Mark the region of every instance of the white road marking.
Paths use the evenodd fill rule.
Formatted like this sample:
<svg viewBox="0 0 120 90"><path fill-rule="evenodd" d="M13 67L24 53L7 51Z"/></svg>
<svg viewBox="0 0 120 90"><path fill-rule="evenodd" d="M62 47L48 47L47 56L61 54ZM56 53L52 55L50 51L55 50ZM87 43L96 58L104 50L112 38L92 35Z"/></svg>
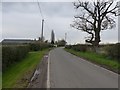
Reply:
<svg viewBox="0 0 120 90"><path fill-rule="evenodd" d="M49 51L48 59L48 63L47 74L47 88L50 88L50 53Z"/></svg>

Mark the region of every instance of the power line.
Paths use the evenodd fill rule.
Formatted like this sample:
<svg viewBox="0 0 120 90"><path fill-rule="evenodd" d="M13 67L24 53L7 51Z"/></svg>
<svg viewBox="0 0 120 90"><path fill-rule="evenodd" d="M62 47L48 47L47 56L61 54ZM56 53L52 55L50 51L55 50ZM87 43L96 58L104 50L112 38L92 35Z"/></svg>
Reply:
<svg viewBox="0 0 120 90"><path fill-rule="evenodd" d="M42 19L44 19L42 12L42 10L40 6L40 4L37 0L38 8L39 6L39 11L41 15Z"/></svg>
<svg viewBox="0 0 120 90"><path fill-rule="evenodd" d="M40 14L42 18L42 27L41 38L43 38L43 22L45 22L45 25L49 31L50 29L48 23L47 23L45 19L44 21L44 16L42 12L41 6L38 0L37 1L37 2L39 9Z"/></svg>
<svg viewBox="0 0 120 90"><path fill-rule="evenodd" d="M41 15L42 19L44 19L44 16L42 12L41 6L39 2L38 1L38 0L37 1L38 7L39 7L39 11ZM47 23L45 23L47 28L50 29ZM44 21L45 21L46 20L44 20Z"/></svg>
<svg viewBox="0 0 120 90"><path fill-rule="evenodd" d="M48 30L50 30L50 29L47 23L45 23Z"/></svg>

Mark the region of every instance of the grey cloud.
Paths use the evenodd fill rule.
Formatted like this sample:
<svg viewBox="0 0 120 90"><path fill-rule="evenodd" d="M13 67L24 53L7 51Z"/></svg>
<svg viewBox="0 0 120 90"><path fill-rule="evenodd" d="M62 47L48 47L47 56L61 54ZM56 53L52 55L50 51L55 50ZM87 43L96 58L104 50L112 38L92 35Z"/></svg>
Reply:
<svg viewBox="0 0 120 90"><path fill-rule="evenodd" d="M25 3L10 3L6 2L8 3L3 3L3 10L2 8L3 16L3 22L2 20L3 26L3 38L35 38L40 36L41 30L41 22L42 18L41 18L37 4L38 3L29 2ZM85 37L87 34L80 31L74 30L76 29L71 29L70 24L72 23L73 19L73 17L76 13L73 6L71 2L59 2L61 3L56 2L50 3L52 2L46 2L48 3L41 2L40 4L43 14L45 18L44 30L44 34L46 39L50 40L51 30L53 29L55 32L56 40L61 39L65 38L64 37L65 32L71 31L68 34L67 39L68 43L84 43L85 41ZM118 32L116 31L110 30L110 33L108 30L107 32L103 32L102 36L102 42L113 42L117 41L117 37L115 34Z"/></svg>
<svg viewBox="0 0 120 90"><path fill-rule="evenodd" d="M41 3L42 9L44 13L44 14L48 16L48 15L52 17L57 17L55 16L60 17L73 17L73 16L75 13L74 6L73 8L73 3L69 2L59 2L61 3L55 2L51 2L49 3ZM48 9L48 7L49 7L49 8Z"/></svg>
<svg viewBox="0 0 120 90"><path fill-rule="evenodd" d="M2 3L2 12L5 13L30 13L28 14L33 13L38 13L38 7L36 2L6 2Z"/></svg>
<svg viewBox="0 0 120 90"><path fill-rule="evenodd" d="M74 12L73 4L70 2L59 2L61 3L55 2L40 2L40 6L44 15L46 16L55 17L53 16L62 17L67 17L71 16L70 17L74 15L75 11ZM30 13L34 14L35 13L39 13L39 10L37 2L20 2L22 3L16 2L5 2L2 4L3 14L4 12L7 13L16 13L14 12L19 13L27 13L31 14Z"/></svg>

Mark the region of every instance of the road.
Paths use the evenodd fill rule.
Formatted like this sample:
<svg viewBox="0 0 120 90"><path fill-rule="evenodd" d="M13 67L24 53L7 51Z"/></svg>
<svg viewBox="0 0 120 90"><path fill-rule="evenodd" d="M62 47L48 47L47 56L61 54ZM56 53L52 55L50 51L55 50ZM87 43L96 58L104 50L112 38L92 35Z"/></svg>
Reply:
<svg viewBox="0 0 120 90"><path fill-rule="evenodd" d="M55 49L50 51L49 57L50 61L49 67L50 71L50 77L49 75L50 87L53 88L118 88L118 76L117 74L103 68L96 65L71 54L67 52L62 48L55 48Z"/></svg>

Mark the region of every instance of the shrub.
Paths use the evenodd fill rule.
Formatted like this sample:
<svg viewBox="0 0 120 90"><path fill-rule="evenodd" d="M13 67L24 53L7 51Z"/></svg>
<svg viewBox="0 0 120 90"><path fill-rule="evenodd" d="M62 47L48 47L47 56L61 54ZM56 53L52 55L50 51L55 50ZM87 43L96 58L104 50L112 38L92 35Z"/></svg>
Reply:
<svg viewBox="0 0 120 90"><path fill-rule="evenodd" d="M38 43L32 43L28 46L30 46L30 50L32 51L36 51L40 50L40 44Z"/></svg>
<svg viewBox="0 0 120 90"><path fill-rule="evenodd" d="M25 57L28 53L29 51L29 47L27 46L17 46L13 45L15 46L9 45L5 46L2 46L2 65L3 71L7 68L12 64L19 61Z"/></svg>
<svg viewBox="0 0 120 90"><path fill-rule="evenodd" d="M116 44L107 46L106 48L107 56L111 58L118 59L120 58L120 52L119 54L120 47L120 43L118 43Z"/></svg>
<svg viewBox="0 0 120 90"><path fill-rule="evenodd" d="M87 47L89 46L82 44L79 44L75 45L67 45L66 48L68 49L72 49L76 51L80 51L84 52L87 51Z"/></svg>
<svg viewBox="0 0 120 90"><path fill-rule="evenodd" d="M33 51L37 51L42 50L47 48L52 47L52 45L48 43L43 43L45 42L41 43L43 42L37 42L29 44L30 50Z"/></svg>
<svg viewBox="0 0 120 90"><path fill-rule="evenodd" d="M65 48L70 49L72 48L72 45L66 45Z"/></svg>
<svg viewBox="0 0 120 90"><path fill-rule="evenodd" d="M62 40L58 40L57 45L59 47L67 45L66 44L66 42L63 38Z"/></svg>
<svg viewBox="0 0 120 90"><path fill-rule="evenodd" d="M87 50L87 46L86 45L82 45L78 44L79 45L75 45L73 48L74 50L79 51L85 52Z"/></svg>

